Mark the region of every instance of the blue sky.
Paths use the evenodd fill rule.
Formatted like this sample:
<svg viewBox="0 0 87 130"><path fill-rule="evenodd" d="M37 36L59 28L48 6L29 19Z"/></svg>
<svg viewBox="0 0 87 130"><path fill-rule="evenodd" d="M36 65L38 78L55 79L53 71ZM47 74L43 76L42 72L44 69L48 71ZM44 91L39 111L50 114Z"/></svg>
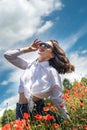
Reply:
<svg viewBox="0 0 87 130"><path fill-rule="evenodd" d="M87 9L86 4L87 6L87 1L85 0L37 0L39 1L33 0L1 0L0 3L0 58L0 90L0 117L3 113L3 112L7 107L7 102L8 104L8 108L14 109L16 103L18 99L18 94L19 78L23 71L10 64L3 56L4 52L8 50L9 49L13 49L25 47L29 45L34 39L38 38L42 40L42 41L46 41L50 39L55 39L59 41L60 45L65 51L71 62L71 63L75 65L75 72L71 74L62 75L61 77L62 79L67 78L71 81L74 81L75 79L80 80L83 76L87 77ZM28 59L33 59L37 57L37 52L33 52L35 53L31 53L21 56Z"/></svg>

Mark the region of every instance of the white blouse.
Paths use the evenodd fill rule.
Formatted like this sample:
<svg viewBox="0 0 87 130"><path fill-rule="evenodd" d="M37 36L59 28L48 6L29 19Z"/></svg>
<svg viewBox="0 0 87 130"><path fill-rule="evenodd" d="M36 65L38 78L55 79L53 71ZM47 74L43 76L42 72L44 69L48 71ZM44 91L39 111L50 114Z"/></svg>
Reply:
<svg viewBox="0 0 87 130"><path fill-rule="evenodd" d="M58 109L61 115L65 118L69 118L69 115L68 117L67 112L65 106L61 108L60 105L61 103L65 104L65 102L62 98L62 89L61 80L59 75L55 68L54 68L51 66L50 66L48 61L38 62L37 60L30 63L26 60L22 58L18 57L23 54L23 49L17 49L15 50L11 50L7 51L4 55L7 60L16 66L22 69L24 69L24 72L20 78L20 80L19 93L24 92L25 96L27 99L29 103L29 108L31 112L34 104L32 100L32 96L35 96L42 99L49 97L53 103Z"/></svg>

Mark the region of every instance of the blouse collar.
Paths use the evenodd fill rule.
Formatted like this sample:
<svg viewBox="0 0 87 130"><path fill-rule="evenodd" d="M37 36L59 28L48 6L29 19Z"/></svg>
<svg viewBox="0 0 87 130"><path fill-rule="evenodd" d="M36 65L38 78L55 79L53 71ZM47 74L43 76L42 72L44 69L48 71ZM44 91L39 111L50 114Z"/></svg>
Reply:
<svg viewBox="0 0 87 130"><path fill-rule="evenodd" d="M45 61L39 62L37 59L37 63L42 66L48 67L49 65L49 61Z"/></svg>

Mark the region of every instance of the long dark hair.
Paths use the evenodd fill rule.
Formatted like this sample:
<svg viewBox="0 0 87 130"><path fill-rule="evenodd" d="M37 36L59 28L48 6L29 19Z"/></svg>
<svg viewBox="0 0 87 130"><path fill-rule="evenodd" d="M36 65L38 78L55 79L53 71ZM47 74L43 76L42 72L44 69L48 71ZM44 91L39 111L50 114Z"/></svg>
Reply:
<svg viewBox="0 0 87 130"><path fill-rule="evenodd" d="M59 45L59 43L55 40L50 40L50 41L53 45L53 50L54 58L52 58L49 60L49 64L55 68L58 72L59 73L63 74L68 73L70 73L74 71L75 69L75 68L70 62L68 58L67 56L66 58L66 55L64 51Z"/></svg>

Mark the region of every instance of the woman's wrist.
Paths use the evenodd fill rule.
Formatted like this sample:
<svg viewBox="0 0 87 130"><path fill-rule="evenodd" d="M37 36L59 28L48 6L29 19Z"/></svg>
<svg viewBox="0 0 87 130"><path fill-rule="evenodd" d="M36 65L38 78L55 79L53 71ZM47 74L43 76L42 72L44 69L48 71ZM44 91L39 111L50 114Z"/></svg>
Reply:
<svg viewBox="0 0 87 130"><path fill-rule="evenodd" d="M31 47L25 47L27 48L22 48L23 53L27 53L32 51Z"/></svg>

